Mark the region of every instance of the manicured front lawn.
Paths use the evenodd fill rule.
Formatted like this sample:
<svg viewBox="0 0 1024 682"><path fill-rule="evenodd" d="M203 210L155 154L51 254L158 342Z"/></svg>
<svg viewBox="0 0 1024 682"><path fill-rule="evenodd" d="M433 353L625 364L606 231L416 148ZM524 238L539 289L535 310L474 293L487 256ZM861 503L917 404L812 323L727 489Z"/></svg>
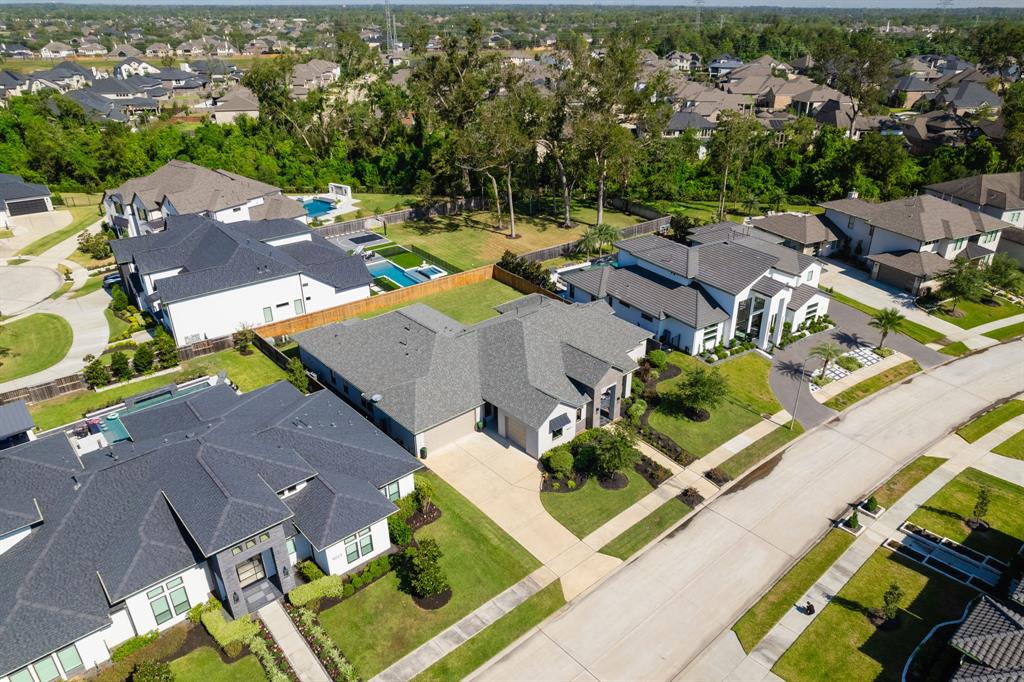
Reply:
<svg viewBox="0 0 1024 682"><path fill-rule="evenodd" d="M516 215L517 240L508 240L508 227L498 230L495 213L487 211L474 212L447 217L437 217L430 222L416 221L388 226L387 237L400 244L416 246L465 270L499 261L505 249L520 254L563 243L578 240L586 228L596 220L596 213L593 208L577 207L572 214L578 225L568 229L560 227L557 220L543 216ZM643 220L633 216L613 211L605 211L605 222L618 228L634 224ZM507 216L503 214L503 221L507 223Z"/></svg>
<svg viewBox="0 0 1024 682"><path fill-rule="evenodd" d="M1001 443L992 449L994 453L1011 458L1024 460L1024 429Z"/></svg>
<svg viewBox="0 0 1024 682"><path fill-rule="evenodd" d="M873 493L880 506L889 508L914 486L943 464L946 460L941 458L926 456L921 456L911 462L895 474Z"/></svg>
<svg viewBox="0 0 1024 682"><path fill-rule="evenodd" d="M899 332L912 339L922 344L939 343L945 339L943 334L911 320L904 320L900 325ZM833 291L827 295L838 301L871 316L878 312L878 309L860 302L841 293Z"/></svg>
<svg viewBox="0 0 1024 682"><path fill-rule="evenodd" d="M110 308L104 308L104 316L108 325L109 336L108 341L112 342L131 327L129 323L117 317Z"/></svg>
<svg viewBox="0 0 1024 682"><path fill-rule="evenodd" d="M1019 314L1024 313L1024 309L996 296L993 300L1000 305L990 306L982 302L962 300L956 306L957 312L961 316L954 316L949 313L953 309L951 304L945 306L933 313L937 317L965 329L969 329L979 325L995 321Z"/></svg>
<svg viewBox="0 0 1024 682"><path fill-rule="evenodd" d="M740 403L762 414L774 414L782 409L769 384L769 377L771 366L771 361L754 351L728 360L716 366L729 382L731 397Z"/></svg>
<svg viewBox="0 0 1024 682"><path fill-rule="evenodd" d="M750 652L788 611L795 606L797 601L826 571L853 542L854 536L839 529L832 529L735 623L732 629L736 634L745 652Z"/></svg>
<svg viewBox="0 0 1024 682"><path fill-rule="evenodd" d="M560 580L557 580L541 590L415 677L413 682L448 682L465 678L517 639L565 604Z"/></svg>
<svg viewBox="0 0 1024 682"><path fill-rule="evenodd" d="M944 346L938 351L941 353L952 356L957 357L961 356L970 352L970 348L962 341L958 341Z"/></svg>
<svg viewBox="0 0 1024 682"><path fill-rule="evenodd" d="M428 472L416 475L429 480L435 492L434 500L443 512L441 518L417 532L417 538L435 538L444 554L441 561L453 590L452 599L440 609L427 611L417 606L409 595L398 590L398 578L393 572L339 604L320 613L321 623L354 665L361 678L369 679L488 600L527 575L540 565L533 557L484 514L436 475Z"/></svg>
<svg viewBox="0 0 1024 682"><path fill-rule="evenodd" d="M229 664L223 662L218 653L209 647L201 647L169 663L176 682L247 682L264 678L264 671L255 656L249 655Z"/></svg>
<svg viewBox="0 0 1024 682"><path fill-rule="evenodd" d="M86 282L77 290L71 294L69 298L78 298L87 295L103 288L103 279L105 275L94 275L87 278Z"/></svg>
<svg viewBox="0 0 1024 682"><path fill-rule="evenodd" d="M66 356L73 342L73 331L70 325L61 317L52 314L36 313L12 322L3 324L0 328L0 347L7 349L7 355L0 358L0 382L8 381L41 371L57 363Z"/></svg>
<svg viewBox="0 0 1024 682"><path fill-rule="evenodd" d="M960 428L956 433L968 442L973 443L1002 424L1024 413L1024 400L1014 399L1006 402L986 412Z"/></svg>
<svg viewBox="0 0 1024 682"><path fill-rule="evenodd" d="M790 682L833 680L837 682L855 682L871 680L900 680L905 662L925 635L937 624L960 617L966 605L977 593L973 590L884 549L879 549L865 563L774 666L772 672ZM899 616L899 627L892 630L880 630L871 623L866 615L869 610L882 607L882 595L893 581L898 583L905 593Z"/></svg>
<svg viewBox="0 0 1024 682"><path fill-rule="evenodd" d="M738 452L723 462L719 467L733 479L737 478L748 469L759 463L765 458L804 432L803 428L798 422L792 421L788 424L779 427Z"/></svg>
<svg viewBox="0 0 1024 682"><path fill-rule="evenodd" d="M993 330L984 334L985 336L1001 342L1024 336L1024 322L1022 322Z"/></svg>
<svg viewBox="0 0 1024 682"><path fill-rule="evenodd" d="M524 294L496 280L485 280L480 282L423 297L415 302L425 304L466 325L470 325L498 315L494 307L503 303L522 297ZM364 317L372 317L410 305L409 301L391 307L369 313Z"/></svg>
<svg viewBox="0 0 1024 682"><path fill-rule="evenodd" d="M629 480L628 485L620 490L607 490L601 487L596 479L592 478L581 488L571 493L551 492L541 492L542 504L551 516L580 539L584 537L649 493L653 489L641 475L629 469L625 474Z"/></svg>
<svg viewBox="0 0 1024 682"><path fill-rule="evenodd" d="M38 256L65 240L77 234L90 225L101 219L96 204L90 206L58 207L54 210L66 210L72 214L72 220L68 225L43 236L27 245L19 251L17 255ZM65 254L60 254L62 258Z"/></svg>
<svg viewBox="0 0 1024 682"><path fill-rule="evenodd" d="M958 542L974 550L1007 561L1014 556L1024 540L1024 488L972 468L968 468L955 477L914 512L908 520L913 523ZM985 520L991 527L986 531L972 531L963 521L971 517L982 486L987 486L990 494L990 504Z"/></svg>
<svg viewBox="0 0 1024 682"><path fill-rule="evenodd" d="M286 378L284 372L268 358L258 351L244 357L234 350L230 349L184 362L178 371L110 389L102 392L83 391L28 406L38 428L45 430L77 420L85 414L119 402L124 398L158 388L173 382L177 383L203 375L215 375L221 370L245 392Z"/></svg>
<svg viewBox="0 0 1024 682"><path fill-rule="evenodd" d="M827 407L840 412L853 404L893 384L897 383L922 370L916 361L912 360L886 370L855 385L843 391L824 403Z"/></svg>
<svg viewBox="0 0 1024 682"><path fill-rule="evenodd" d="M600 549L600 553L626 560L684 517L693 509L677 498L671 498L644 518L622 533Z"/></svg>

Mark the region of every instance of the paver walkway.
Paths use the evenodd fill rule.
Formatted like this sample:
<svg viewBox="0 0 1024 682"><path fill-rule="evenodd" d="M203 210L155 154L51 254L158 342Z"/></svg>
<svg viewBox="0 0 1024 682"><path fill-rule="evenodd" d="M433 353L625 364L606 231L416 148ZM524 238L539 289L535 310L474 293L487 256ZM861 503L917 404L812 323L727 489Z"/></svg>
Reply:
<svg viewBox="0 0 1024 682"><path fill-rule="evenodd" d="M296 629L280 602L274 601L256 611L258 615L263 622L293 668L301 682L330 682L330 678L325 671L305 640Z"/></svg>

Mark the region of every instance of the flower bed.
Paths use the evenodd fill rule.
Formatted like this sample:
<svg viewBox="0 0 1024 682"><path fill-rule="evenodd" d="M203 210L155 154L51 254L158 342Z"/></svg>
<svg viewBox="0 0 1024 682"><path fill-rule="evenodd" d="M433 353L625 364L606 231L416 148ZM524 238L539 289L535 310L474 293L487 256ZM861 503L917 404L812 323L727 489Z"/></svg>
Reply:
<svg viewBox="0 0 1024 682"><path fill-rule="evenodd" d="M665 467L645 455L641 455L640 461L635 466L635 471L645 478L652 487L657 487L666 480L671 477L671 471Z"/></svg>
<svg viewBox="0 0 1024 682"><path fill-rule="evenodd" d="M250 651L256 656L264 670L268 682L298 682L299 678L285 656L281 648L273 638L262 621L256 621L258 625L258 633L249 639L248 644Z"/></svg>
<svg viewBox="0 0 1024 682"><path fill-rule="evenodd" d="M285 609L294 624L322 665L332 680L342 680L346 682L355 682L360 679L354 668L334 641L323 629L316 613L307 608L297 607L290 604L285 604Z"/></svg>
<svg viewBox="0 0 1024 682"><path fill-rule="evenodd" d="M288 602L299 607L309 605L316 610L329 607L349 597L382 577L392 570L390 555L382 555L369 562L363 570L352 576L328 575L298 586L288 593ZM320 604L326 600L327 604Z"/></svg>

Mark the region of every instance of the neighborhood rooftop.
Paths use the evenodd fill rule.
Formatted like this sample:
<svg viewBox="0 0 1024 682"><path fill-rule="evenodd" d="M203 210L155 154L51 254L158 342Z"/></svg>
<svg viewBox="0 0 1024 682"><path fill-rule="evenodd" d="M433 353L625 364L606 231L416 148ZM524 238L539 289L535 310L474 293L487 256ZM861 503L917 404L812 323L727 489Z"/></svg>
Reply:
<svg viewBox="0 0 1024 682"><path fill-rule="evenodd" d="M924 242L973 236L983 232L1012 227L1009 223L988 215L959 206L930 195L920 195L876 204L857 198L849 198L823 203L822 207L860 218L877 227Z"/></svg>

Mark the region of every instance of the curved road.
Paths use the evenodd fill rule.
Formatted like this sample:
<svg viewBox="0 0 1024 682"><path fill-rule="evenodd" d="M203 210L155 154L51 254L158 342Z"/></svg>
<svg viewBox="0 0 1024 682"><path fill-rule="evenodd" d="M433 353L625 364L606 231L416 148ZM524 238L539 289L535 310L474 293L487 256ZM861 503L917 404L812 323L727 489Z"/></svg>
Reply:
<svg viewBox="0 0 1024 682"><path fill-rule="evenodd" d="M1024 342L1016 341L927 370L906 382L863 401L800 439L754 474L752 481L719 498L686 524L494 659L474 677L487 680L672 680L828 529L830 520L965 420L998 399L1024 390Z"/></svg>

